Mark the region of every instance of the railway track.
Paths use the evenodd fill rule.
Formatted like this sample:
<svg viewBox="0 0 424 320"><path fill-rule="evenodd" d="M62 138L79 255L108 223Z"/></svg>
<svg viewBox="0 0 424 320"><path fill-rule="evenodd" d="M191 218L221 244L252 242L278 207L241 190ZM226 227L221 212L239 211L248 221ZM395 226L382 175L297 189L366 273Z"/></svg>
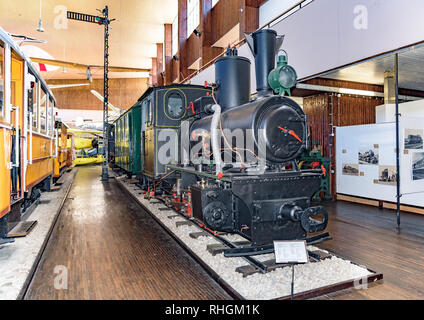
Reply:
<svg viewBox="0 0 424 320"><path fill-rule="evenodd" d="M212 237L217 240L219 244L208 245L207 250L211 255L223 254L227 258L238 257L244 259L249 265L238 266L235 271L240 273L245 277L257 273L266 273L281 268L289 266L288 264L277 264L275 259L263 259L257 258L266 255L270 255L274 253L274 249L273 245L269 245L261 247L252 247L251 241L239 234L240 240L234 241L228 240L229 233L215 232L202 225L202 223L190 217L175 209L175 207L181 208L185 203L171 203L166 201L170 198L161 196L151 197L147 192L143 191L140 185L134 180L127 181L137 188L140 195L143 194L145 199L148 199L151 204L159 204L163 206L156 208L160 211L170 211L168 218L172 219L178 217L183 218L184 221L176 221L176 228L185 225L196 227L200 231L191 233L188 235L194 239L204 236ZM327 259L333 256L321 250L308 250L309 258L312 263ZM325 233L320 235L306 239L308 245L316 244L331 239L329 233Z"/></svg>

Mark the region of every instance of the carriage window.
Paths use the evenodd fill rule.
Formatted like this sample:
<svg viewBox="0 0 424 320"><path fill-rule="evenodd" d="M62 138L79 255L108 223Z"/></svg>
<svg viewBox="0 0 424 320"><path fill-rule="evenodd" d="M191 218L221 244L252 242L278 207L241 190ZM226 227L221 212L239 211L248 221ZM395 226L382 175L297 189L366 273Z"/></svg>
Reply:
<svg viewBox="0 0 424 320"><path fill-rule="evenodd" d="M39 92L39 84L37 80L36 79L28 95L28 98L32 100L32 113L33 111L32 124L33 130L37 130L38 128L39 106L38 102ZM30 105L30 102L27 104Z"/></svg>
<svg viewBox="0 0 424 320"><path fill-rule="evenodd" d="M48 118L47 116L48 121L47 122L48 126L48 130L49 134L51 134L53 130L53 117L54 103L50 98L48 105Z"/></svg>
<svg viewBox="0 0 424 320"><path fill-rule="evenodd" d="M2 45L0 43L0 116L3 116L4 94L4 49Z"/></svg>
<svg viewBox="0 0 424 320"><path fill-rule="evenodd" d="M40 124L41 132L45 134L47 129L46 120L47 122L47 95L44 89L42 88L41 87L40 106L40 110L39 114L40 118Z"/></svg>
<svg viewBox="0 0 424 320"><path fill-rule="evenodd" d="M27 118L28 124L32 126L33 130L38 128L37 127L37 123L36 119L37 119L38 106L37 104L38 100L38 96L37 92L38 88L38 83L36 79L30 71L28 76L30 81L30 85L28 89L27 97L28 101L27 100L28 110L28 114ZM31 116L32 113L32 118Z"/></svg>

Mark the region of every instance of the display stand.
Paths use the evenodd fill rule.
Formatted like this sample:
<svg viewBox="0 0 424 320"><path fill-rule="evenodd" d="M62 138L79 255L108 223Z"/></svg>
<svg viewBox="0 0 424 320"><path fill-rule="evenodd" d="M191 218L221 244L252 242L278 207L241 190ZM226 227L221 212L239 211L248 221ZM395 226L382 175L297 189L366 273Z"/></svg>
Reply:
<svg viewBox="0 0 424 320"><path fill-rule="evenodd" d="M274 246L276 263L280 264L287 264L291 266L292 275L291 284L291 301L294 297L294 270L296 264L302 264L309 263L309 255L306 246L306 241L302 240L300 241L274 241Z"/></svg>

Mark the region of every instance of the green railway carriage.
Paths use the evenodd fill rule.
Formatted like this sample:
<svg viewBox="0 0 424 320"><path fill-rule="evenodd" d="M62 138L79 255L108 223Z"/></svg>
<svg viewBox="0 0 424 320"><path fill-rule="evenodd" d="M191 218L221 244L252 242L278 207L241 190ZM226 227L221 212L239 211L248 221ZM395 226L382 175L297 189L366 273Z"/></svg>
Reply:
<svg viewBox="0 0 424 320"><path fill-rule="evenodd" d="M115 122L115 165L127 172L128 174L136 175L144 181L149 180L155 180L166 174L166 164L161 161L158 156L162 146L169 144L170 141L161 139L162 136L178 136L180 127L182 121L195 115L192 103L197 99L205 96L211 92L210 88L205 88L204 86L192 85L174 84L168 86L148 88L144 94L140 97L136 104L132 107ZM173 162L177 162L180 157L180 152L178 142L172 148Z"/></svg>
<svg viewBox="0 0 424 320"><path fill-rule="evenodd" d="M141 145L141 105L138 101L134 106L121 116L115 123L115 163L116 165L130 174L139 175L141 172L141 155L140 151Z"/></svg>

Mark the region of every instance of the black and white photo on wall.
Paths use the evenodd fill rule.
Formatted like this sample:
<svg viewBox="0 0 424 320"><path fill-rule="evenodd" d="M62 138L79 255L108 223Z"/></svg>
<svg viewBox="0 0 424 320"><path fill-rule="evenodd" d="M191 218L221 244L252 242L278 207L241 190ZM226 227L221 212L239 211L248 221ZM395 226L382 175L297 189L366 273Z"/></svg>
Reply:
<svg viewBox="0 0 424 320"><path fill-rule="evenodd" d="M359 176L359 165L357 164L343 164L342 167L342 174L345 175L355 176Z"/></svg>
<svg viewBox="0 0 424 320"><path fill-rule="evenodd" d="M412 150L417 149L423 149L423 144L424 130L422 129L405 129L404 142L404 149Z"/></svg>
<svg viewBox="0 0 424 320"><path fill-rule="evenodd" d="M424 152L416 152L412 154L412 178L414 181L419 180L423 180L424 178Z"/></svg>
<svg viewBox="0 0 424 320"><path fill-rule="evenodd" d="M378 183L381 184L396 185L397 174L396 171L396 166L390 166L383 165L379 166L379 176Z"/></svg>
<svg viewBox="0 0 424 320"><path fill-rule="evenodd" d="M379 163L379 149L377 148L370 148L362 147L359 149L358 156L358 160L359 164L370 165L378 165Z"/></svg>

